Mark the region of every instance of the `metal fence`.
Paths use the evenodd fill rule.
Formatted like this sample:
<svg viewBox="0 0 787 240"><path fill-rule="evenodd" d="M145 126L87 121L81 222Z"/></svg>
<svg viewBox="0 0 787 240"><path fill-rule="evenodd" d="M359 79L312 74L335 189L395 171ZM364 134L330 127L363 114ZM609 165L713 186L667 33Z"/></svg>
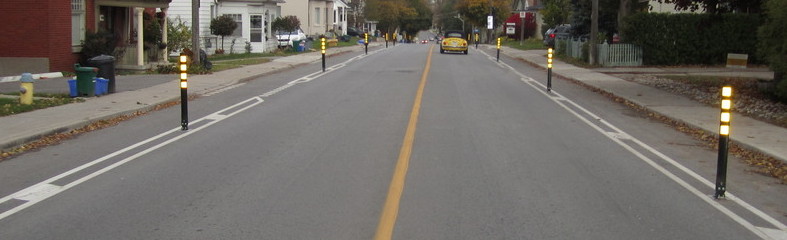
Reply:
<svg viewBox="0 0 787 240"><path fill-rule="evenodd" d="M598 56L599 64L606 67L621 66L641 66L643 55L641 47L631 44L607 44L606 42L602 44L598 44ZM585 52L589 49L583 49L587 42L585 39L558 39L555 45L557 53L578 59L587 59L589 55Z"/></svg>
<svg viewBox="0 0 787 240"><path fill-rule="evenodd" d="M598 45L599 63L600 64L606 67L619 66L641 66L643 63L642 58L643 56L641 47L631 44L607 44L606 42Z"/></svg>

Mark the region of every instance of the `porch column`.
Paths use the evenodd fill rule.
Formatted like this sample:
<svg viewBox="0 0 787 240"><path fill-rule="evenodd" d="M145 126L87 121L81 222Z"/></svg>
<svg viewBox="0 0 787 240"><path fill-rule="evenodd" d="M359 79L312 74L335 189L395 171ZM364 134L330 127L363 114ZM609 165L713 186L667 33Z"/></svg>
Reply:
<svg viewBox="0 0 787 240"><path fill-rule="evenodd" d="M144 64L144 49L143 40L144 42L143 36L144 29L143 22L143 16L144 8L135 8L136 17L137 23L137 65L139 66L143 66Z"/></svg>
<svg viewBox="0 0 787 240"><path fill-rule="evenodd" d="M162 41L164 44L168 43L168 37L167 39L168 31L168 16L167 12L168 8L161 8L164 18L163 16ZM160 62L168 62L168 49L165 45L165 47L163 50Z"/></svg>

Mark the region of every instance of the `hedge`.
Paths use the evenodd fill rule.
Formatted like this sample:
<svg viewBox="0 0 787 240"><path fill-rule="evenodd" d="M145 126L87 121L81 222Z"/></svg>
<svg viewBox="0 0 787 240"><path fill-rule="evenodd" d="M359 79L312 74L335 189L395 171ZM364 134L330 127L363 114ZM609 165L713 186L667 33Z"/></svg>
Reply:
<svg viewBox="0 0 787 240"><path fill-rule="evenodd" d="M756 58L757 42L757 27L760 26L761 21L758 15L741 14L706 14L684 13L680 14L660 13L637 13L626 18L622 31L626 42L638 45L643 48L643 61L645 65L714 65L726 63L726 53L736 53L749 54L749 62L758 62Z"/></svg>

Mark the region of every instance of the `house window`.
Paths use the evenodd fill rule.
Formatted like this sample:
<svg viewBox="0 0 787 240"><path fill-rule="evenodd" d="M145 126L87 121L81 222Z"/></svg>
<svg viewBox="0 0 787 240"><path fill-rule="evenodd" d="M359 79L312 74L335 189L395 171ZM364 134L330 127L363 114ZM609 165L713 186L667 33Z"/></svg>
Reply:
<svg viewBox="0 0 787 240"><path fill-rule="evenodd" d="M263 20L263 19L262 15L250 15L250 42L262 42Z"/></svg>
<svg viewBox="0 0 787 240"><path fill-rule="evenodd" d="M315 21L315 25L320 25L321 23L321 12L319 7L315 8L315 15L314 13L315 19L314 17Z"/></svg>
<svg viewBox="0 0 787 240"><path fill-rule="evenodd" d="M71 0L71 38L72 46L80 46L85 36L85 17L86 13L84 0Z"/></svg>
<svg viewBox="0 0 787 240"><path fill-rule="evenodd" d="M233 32L231 36L238 37L243 37L243 26L242 15L240 14L224 14L233 18L237 24L237 26L235 30Z"/></svg>
<svg viewBox="0 0 787 240"><path fill-rule="evenodd" d="M338 19L337 18L337 12L335 9L333 12L333 24L336 24Z"/></svg>

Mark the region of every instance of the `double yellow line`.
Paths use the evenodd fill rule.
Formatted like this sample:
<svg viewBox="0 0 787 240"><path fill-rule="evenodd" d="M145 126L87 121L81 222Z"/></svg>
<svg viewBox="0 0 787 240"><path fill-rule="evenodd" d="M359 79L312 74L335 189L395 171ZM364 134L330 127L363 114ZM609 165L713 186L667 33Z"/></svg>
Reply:
<svg viewBox="0 0 787 240"><path fill-rule="evenodd" d="M412 109L407 128L400 151L398 159L390 185L385 203L383 207L379 223L374 238L376 240L390 240L392 236L398 213L401 196L403 191L410 158L412 152L412 148L415 137L415 133L422 100L423 93L426 83L428 74L430 70L431 59L434 46L431 45L427 59Z"/></svg>

